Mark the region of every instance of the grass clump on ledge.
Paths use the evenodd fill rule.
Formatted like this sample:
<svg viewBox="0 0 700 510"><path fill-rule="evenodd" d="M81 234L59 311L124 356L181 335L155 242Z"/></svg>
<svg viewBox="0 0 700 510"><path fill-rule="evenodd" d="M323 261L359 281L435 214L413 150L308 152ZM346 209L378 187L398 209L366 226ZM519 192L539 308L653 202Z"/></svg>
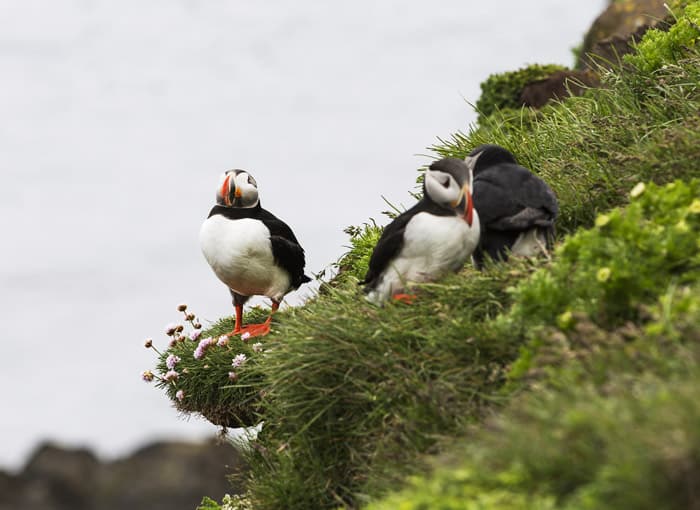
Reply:
<svg viewBox="0 0 700 510"><path fill-rule="evenodd" d="M244 351L251 363L250 380L231 386L226 379L234 355L247 346L207 351L206 365L188 367L192 411L233 409L241 423L263 419L265 426L247 454L249 466L247 503L258 509L388 508L519 508L564 509L691 508L698 505L686 481L697 479L699 408L691 398L700 378L698 362L698 259L700 128L700 55L696 47L687 47L653 71L643 66L607 73L600 88L549 106L525 122L495 112L467 134L457 134L434 148L436 155L462 157L483 142L505 146L550 184L560 200L560 243L551 260L519 261L490 266L482 273L468 268L435 284L420 285L416 304L391 303L380 309L365 302L357 285L381 229L369 224L350 231L352 247L336 281L303 307L286 310L264 341L264 356ZM161 359L160 378L174 349L183 360L198 344L177 341ZM179 408L177 393L188 378L162 385ZM415 479L416 474L428 472L441 461L434 474ZM408 482L409 488L380 500Z"/></svg>

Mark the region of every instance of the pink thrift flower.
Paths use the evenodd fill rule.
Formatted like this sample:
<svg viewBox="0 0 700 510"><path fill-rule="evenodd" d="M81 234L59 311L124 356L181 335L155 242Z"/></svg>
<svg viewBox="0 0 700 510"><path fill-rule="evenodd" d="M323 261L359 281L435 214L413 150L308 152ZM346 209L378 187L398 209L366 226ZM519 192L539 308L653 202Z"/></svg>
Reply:
<svg viewBox="0 0 700 510"><path fill-rule="evenodd" d="M168 382L173 380L177 380L179 377L179 373L174 370L170 370L164 375L163 379Z"/></svg>
<svg viewBox="0 0 700 510"><path fill-rule="evenodd" d="M198 329L193 331L192 331L190 335L190 339L193 341L197 341L200 336L202 332L202 331Z"/></svg>
<svg viewBox="0 0 700 510"><path fill-rule="evenodd" d="M241 335L241 340L245 342L250 338L251 334L250 332L246 332Z"/></svg>
<svg viewBox="0 0 700 510"><path fill-rule="evenodd" d="M176 344L177 346L177 340L176 338L172 338L169 342L168 344L169 348L173 348Z"/></svg>
<svg viewBox="0 0 700 510"><path fill-rule="evenodd" d="M238 378L238 376L236 372L231 371L231 372L228 373L228 376L229 380L234 381Z"/></svg>
<svg viewBox="0 0 700 510"><path fill-rule="evenodd" d="M175 395L179 402L180 400L180 402L184 399L185 395L184 391L181 389L177 391Z"/></svg>
<svg viewBox="0 0 700 510"><path fill-rule="evenodd" d="M235 356L232 362L232 366L236 368L241 366L246 362L247 358L248 357L244 354L242 353Z"/></svg>
<svg viewBox="0 0 700 510"><path fill-rule="evenodd" d="M147 371L142 372L141 376L144 381L147 382L151 382L154 378L154 374L149 370L145 370Z"/></svg>
<svg viewBox="0 0 700 510"><path fill-rule="evenodd" d="M223 335L218 339L217 344L218 346L222 347L228 345L229 341L229 340L228 336L224 335Z"/></svg>
<svg viewBox="0 0 700 510"><path fill-rule="evenodd" d="M263 351L263 348L262 343L258 342L252 345L252 349L253 351L258 353Z"/></svg>
<svg viewBox="0 0 700 510"><path fill-rule="evenodd" d="M201 359L204 355L209 347L216 342L211 338L205 338L199 341L198 347L194 350L194 357L197 359Z"/></svg>
<svg viewBox="0 0 700 510"><path fill-rule="evenodd" d="M171 336L175 333L178 327L178 325L173 323L169 323L165 328L165 331L166 335Z"/></svg>
<svg viewBox="0 0 700 510"><path fill-rule="evenodd" d="M174 369L177 364L181 361L181 358L176 355L172 354L167 357L166 361L166 365L168 369Z"/></svg>

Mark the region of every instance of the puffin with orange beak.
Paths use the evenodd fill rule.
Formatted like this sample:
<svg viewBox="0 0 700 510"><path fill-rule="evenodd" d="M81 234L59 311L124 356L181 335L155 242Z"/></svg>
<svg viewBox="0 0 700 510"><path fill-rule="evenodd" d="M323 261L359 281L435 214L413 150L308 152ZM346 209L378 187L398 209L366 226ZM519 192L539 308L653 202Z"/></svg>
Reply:
<svg viewBox="0 0 700 510"><path fill-rule="evenodd" d="M503 147L493 144L487 144L476 147L465 160L473 175L473 195L474 205L479 211L481 222L481 240L472 257L476 268L483 268L486 257L499 261L505 261L510 256L532 257L539 255L549 256L548 252L552 247L555 234L555 222L559 209L556 196L546 182L526 168L518 164L514 155Z"/></svg>
<svg viewBox="0 0 700 510"><path fill-rule="evenodd" d="M200 229L200 243L204 256L216 275L230 290L235 311L235 326L231 334L241 334L247 337L260 336L269 333L272 316L279 306L285 294L312 280L304 274L305 258L304 251L289 226L269 212L262 208L259 200L257 184L253 176L243 170L230 170L224 173L217 188L216 203ZM272 299L272 311L265 323L243 326L243 306L252 295L263 295Z"/></svg>
<svg viewBox="0 0 700 510"><path fill-rule="evenodd" d="M394 219L384 230L370 258L369 269L363 281L368 300L376 304L381 304L391 297L409 301L411 297L402 293L412 282L422 282L435 281L450 272L459 271L475 249L479 241L480 233L479 215L474 207L471 194L472 176L465 162L456 158L445 158L431 164L425 174L422 199L412 207Z"/></svg>

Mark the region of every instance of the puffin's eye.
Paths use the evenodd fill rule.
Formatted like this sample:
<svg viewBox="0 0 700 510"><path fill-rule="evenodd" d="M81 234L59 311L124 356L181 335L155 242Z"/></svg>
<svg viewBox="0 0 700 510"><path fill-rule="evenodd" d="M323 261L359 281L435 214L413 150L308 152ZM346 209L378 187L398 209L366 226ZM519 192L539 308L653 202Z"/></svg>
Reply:
<svg viewBox="0 0 700 510"><path fill-rule="evenodd" d="M439 178L438 180L443 187L447 189L448 188L449 188L450 181L450 177L448 176L440 176L440 180Z"/></svg>

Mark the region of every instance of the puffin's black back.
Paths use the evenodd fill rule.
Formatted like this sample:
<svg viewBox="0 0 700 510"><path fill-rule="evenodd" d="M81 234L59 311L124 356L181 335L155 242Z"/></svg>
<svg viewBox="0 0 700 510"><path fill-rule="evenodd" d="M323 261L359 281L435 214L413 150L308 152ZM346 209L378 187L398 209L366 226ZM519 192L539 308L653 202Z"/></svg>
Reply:
<svg viewBox="0 0 700 510"><path fill-rule="evenodd" d="M209 217L218 214L232 220L248 218L261 221L269 231L273 257L276 264L289 273L291 280L291 288L296 289L302 284L312 280L304 274L305 260L305 255L292 230L288 225L268 211L262 208L259 202L255 207L247 208L226 207L219 205L215 205L210 212Z"/></svg>
<svg viewBox="0 0 700 510"><path fill-rule="evenodd" d="M514 155L499 146L488 145L477 148L472 154L481 152L474 169L473 195L474 207L478 212L481 223L482 233L480 245L474 253L474 257L477 267L481 267L485 253L496 259L507 260L507 253L522 233L535 228L544 233L550 247L554 237L554 223L558 213L558 205L556 197L548 185L540 178L527 169L517 164Z"/></svg>

